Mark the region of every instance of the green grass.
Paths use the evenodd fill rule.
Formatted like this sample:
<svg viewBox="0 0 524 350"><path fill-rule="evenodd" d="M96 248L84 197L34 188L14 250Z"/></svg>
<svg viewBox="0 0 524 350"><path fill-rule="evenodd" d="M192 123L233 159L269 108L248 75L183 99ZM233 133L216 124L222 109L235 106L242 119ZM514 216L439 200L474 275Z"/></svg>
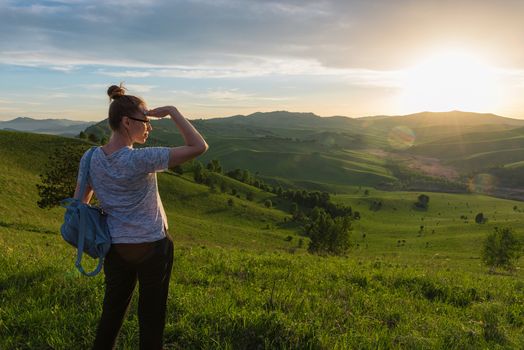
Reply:
<svg viewBox="0 0 524 350"><path fill-rule="evenodd" d="M445 256L451 260L456 260L454 264L464 267L473 266L475 271L481 271L479 242L497 226L506 226L513 227L519 236L524 238L521 226L524 219L524 212L513 210L513 206L523 207L522 202L506 200L477 194L455 194L420 192L387 192L371 189L368 196L364 195L364 189L356 190L351 194L332 196L333 201L349 205L355 210L361 213L362 219L354 222L354 235L359 245L359 249L365 249L366 244L374 250L394 255L423 255L429 258L441 258ZM413 205L421 193L429 195L430 199L428 211L416 209ZM488 218L487 224L475 224L475 215L481 212ZM370 206L373 201L381 201L383 205L379 211L371 211ZM405 245L398 246L398 240L406 240ZM425 226L420 234L420 226ZM467 217L466 221L460 216Z"/></svg>
<svg viewBox="0 0 524 350"><path fill-rule="evenodd" d="M454 269L443 269L438 261L421 259L415 263L378 256L372 257L355 252L349 258L321 257L299 254L256 252L250 250L213 248L187 245L176 242L174 270L170 290L165 338L168 349L258 348L316 349L351 348L441 349L516 348L523 346L524 283L511 276L482 274ZM73 268L73 251L56 236L0 229L0 279L2 307L0 313L0 347L7 349L53 348L57 349L88 348L94 336L103 296L103 276L90 279L80 276ZM119 348L136 348L137 340L136 294L129 315L122 330Z"/></svg>
<svg viewBox="0 0 524 350"><path fill-rule="evenodd" d="M523 203L478 195L430 194L429 210L413 210L418 192L383 192L371 188L368 196L364 195L365 188L340 186L340 195L331 195L334 201L350 205L361 213L362 219L353 223L352 246L348 257L324 257L306 253L308 239L299 235L301 229L287 220L289 203L271 194L225 177L229 187L237 190L240 198L193 183L191 174L177 175L166 173L159 175L159 187L175 243L175 260L169 297L165 339L167 349L349 349L464 349L497 348L518 349L524 347L524 277L520 267L513 273L489 274L479 260L480 242L494 226L510 225L522 239ZM0 132L0 184L0 323L0 349L81 349L90 347L101 311L103 292L103 274L91 279L81 276L74 268L75 250L64 242L58 233L64 209L43 210L36 207L38 175L53 147L79 141L51 136ZM130 312L121 332L119 349L137 348L138 332L135 294ZM489 220L484 225L474 224L474 215L482 211ZM373 213L368 209L373 200L383 201L382 209ZM277 206L269 210L263 206L264 199L271 199ZM254 193L254 201L244 199L248 190ZM87 269L94 266L94 261L86 258ZM233 208L226 205L229 198L234 198ZM461 214L468 217L467 223L460 219ZM422 234L418 233L421 224L425 227ZM407 241L399 247L398 240Z"/></svg>

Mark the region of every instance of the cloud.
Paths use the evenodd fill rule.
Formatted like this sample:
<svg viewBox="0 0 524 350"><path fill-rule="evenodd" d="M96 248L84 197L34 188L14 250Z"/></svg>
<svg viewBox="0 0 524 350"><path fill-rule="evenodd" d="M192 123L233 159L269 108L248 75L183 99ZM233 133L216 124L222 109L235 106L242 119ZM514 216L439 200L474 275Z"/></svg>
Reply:
<svg viewBox="0 0 524 350"><path fill-rule="evenodd" d="M339 77L353 85L380 86L398 86L397 71L413 64L430 50L456 46L468 48L491 56L493 64L516 69L524 65L524 54L519 39L524 33L524 23L518 15L524 11L524 2L506 0L497 2L462 0L446 3L439 1L416 2L405 0L344 1L282 0L257 1L253 0L128 0L83 0L32 1L0 1L0 64L45 68L70 74L81 67L90 67L96 74L123 79L162 78L220 79L227 78L245 78L278 75L330 76Z"/></svg>
<svg viewBox="0 0 524 350"><path fill-rule="evenodd" d="M134 84L127 84L125 85L128 90L140 93L144 93L152 91L153 89L157 87L158 86L152 85L137 84L133 83Z"/></svg>
<svg viewBox="0 0 524 350"><path fill-rule="evenodd" d="M243 92L238 88L226 89L219 88L217 89L210 89L200 92L196 92L184 90L175 90L171 91L173 94L194 99L210 100L217 102L229 102L262 101L284 101L292 99L291 97L273 96L264 96L259 94Z"/></svg>
<svg viewBox="0 0 524 350"><path fill-rule="evenodd" d="M71 94L67 93L59 92L55 92L57 93L48 94L47 97L50 98L67 98L71 97Z"/></svg>
<svg viewBox="0 0 524 350"><path fill-rule="evenodd" d="M201 70L183 70L184 66L197 67L238 66L254 57L273 60L279 58L293 62L300 60L314 62L326 68L381 70L396 70L407 64L433 45L469 45L485 52L504 52L504 57L500 56L501 64L518 65L524 63L524 53L516 48L520 47L519 39L524 33L524 26L519 15L524 11L524 3L512 0L495 2L464 0L443 3L439 1L412 2L407 0L335 1L290 0L286 1L222 0L161 1L139 0L85 1L0 1L0 61L7 64L40 65L51 60L56 70L71 71L75 65L88 64L108 65L118 67L147 66L176 67L168 74L198 77L212 75L220 76L221 72Z"/></svg>

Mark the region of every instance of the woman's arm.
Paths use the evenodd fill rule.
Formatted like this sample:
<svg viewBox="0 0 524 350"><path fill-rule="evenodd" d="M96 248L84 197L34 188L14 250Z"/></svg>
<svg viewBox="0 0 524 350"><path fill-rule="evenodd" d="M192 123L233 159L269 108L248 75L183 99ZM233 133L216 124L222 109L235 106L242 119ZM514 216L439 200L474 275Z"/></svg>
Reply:
<svg viewBox="0 0 524 350"><path fill-rule="evenodd" d="M88 182L86 185L86 189L84 193L84 197L80 199L81 198L78 198L80 194L80 185L81 184L77 183L74 195L74 198L79 199L84 203L89 203L92 197L93 193L93 191Z"/></svg>
<svg viewBox="0 0 524 350"><path fill-rule="evenodd" d="M160 118L170 115L172 120L173 120L179 129L184 139L186 145L172 148L170 153L169 166L170 168L183 163L200 155L207 151L209 147L204 139L200 134L178 110L175 106L167 106L165 107L161 107L148 111L148 116L152 116Z"/></svg>

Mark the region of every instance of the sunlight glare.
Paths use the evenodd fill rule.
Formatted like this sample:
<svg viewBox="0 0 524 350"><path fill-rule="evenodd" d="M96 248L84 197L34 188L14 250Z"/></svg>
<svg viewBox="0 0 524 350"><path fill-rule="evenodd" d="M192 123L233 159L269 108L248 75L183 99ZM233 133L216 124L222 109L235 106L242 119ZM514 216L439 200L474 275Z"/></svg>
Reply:
<svg viewBox="0 0 524 350"><path fill-rule="evenodd" d="M470 54L455 52L450 52L442 54L435 55L427 59L413 68L403 71L401 104L403 109L411 111L439 111L460 110L478 112L485 112L493 110L498 106L499 94L495 69L483 62L479 57Z"/></svg>

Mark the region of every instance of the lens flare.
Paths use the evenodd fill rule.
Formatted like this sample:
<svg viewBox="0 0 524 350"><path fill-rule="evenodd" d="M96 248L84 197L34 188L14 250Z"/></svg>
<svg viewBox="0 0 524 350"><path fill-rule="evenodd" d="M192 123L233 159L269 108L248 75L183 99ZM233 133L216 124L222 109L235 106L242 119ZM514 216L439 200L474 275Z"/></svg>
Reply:
<svg viewBox="0 0 524 350"><path fill-rule="evenodd" d="M497 179L490 174L481 173L483 174L478 174L469 180L468 187L471 192L488 193L492 193L495 188L497 183Z"/></svg>
<svg viewBox="0 0 524 350"><path fill-rule="evenodd" d="M415 143L416 137L415 133L409 128L405 126L397 126L392 128L388 135L388 141L391 147L398 150L402 150L410 148Z"/></svg>

